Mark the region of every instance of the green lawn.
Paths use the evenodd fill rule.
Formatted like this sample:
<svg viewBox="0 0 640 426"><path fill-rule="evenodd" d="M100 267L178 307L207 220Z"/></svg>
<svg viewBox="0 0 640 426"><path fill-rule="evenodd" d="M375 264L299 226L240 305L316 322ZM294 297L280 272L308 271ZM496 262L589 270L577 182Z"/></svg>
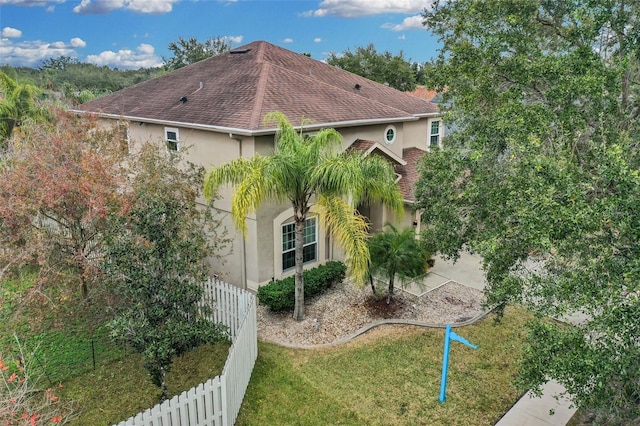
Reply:
<svg viewBox="0 0 640 426"><path fill-rule="evenodd" d="M73 399L78 405L78 416L70 424L79 426L90 425L94 426L111 425L152 407L159 402L160 389L152 384L138 354L131 354L118 360L64 381L63 387L59 393L61 397ZM227 356L229 345L221 343L212 346L206 345L188 353L176 360L167 376L167 380L170 397L196 386L221 373Z"/></svg>
<svg viewBox="0 0 640 426"><path fill-rule="evenodd" d="M510 384L516 371L515 360L521 350L524 323L528 317L523 310L510 309L500 325L488 318L474 326L457 329L458 333L480 347L475 351L454 341L451 347L447 402L438 403L444 330L397 326L389 326L373 330L347 344L332 348L311 350L294 350L260 342L258 359L237 421L237 425L325 425L329 424L378 425L492 425L520 396ZM158 403L159 389L150 382L139 356L111 344L101 323L103 307L79 302L77 295L47 292L47 303L24 303L23 291L28 285L28 279L4 281L0 286L0 341L6 357L12 353L12 336L15 331L28 348L36 348L37 360L45 372L43 387L64 383L59 395L76 401L78 415L72 425L110 425ZM228 345L222 344L192 352L177 360L168 377L170 395L175 395L220 373L227 357ZM96 355L96 369L92 368L94 351Z"/></svg>
<svg viewBox="0 0 640 426"><path fill-rule="evenodd" d="M521 349L522 327L527 316L522 310L510 310L499 325L489 318L476 325L458 329L459 333L480 347L476 351L452 341L446 403L438 402L441 372L444 330L427 329L399 326L388 326L340 347L314 350L292 350L265 343L259 344L259 356L236 425L324 425L328 424L377 425L493 425L521 395L510 385L516 370L515 359Z"/></svg>

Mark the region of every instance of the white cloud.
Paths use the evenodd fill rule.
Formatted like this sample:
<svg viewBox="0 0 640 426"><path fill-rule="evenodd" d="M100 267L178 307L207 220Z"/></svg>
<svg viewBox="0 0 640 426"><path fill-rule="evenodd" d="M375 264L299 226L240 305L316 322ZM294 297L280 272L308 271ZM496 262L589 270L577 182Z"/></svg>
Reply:
<svg viewBox="0 0 640 426"><path fill-rule="evenodd" d="M74 13L81 14L106 14L118 9L124 9L140 13L155 14L164 14L172 11L173 5L180 0L82 0L78 5L73 8Z"/></svg>
<svg viewBox="0 0 640 426"><path fill-rule="evenodd" d="M172 11L173 5L179 0L129 0L127 8L130 10L142 13L158 14L162 14L167 13Z"/></svg>
<svg viewBox="0 0 640 426"><path fill-rule="evenodd" d="M4 27L1 32L1 37L4 38L20 38L22 35L22 31L11 27Z"/></svg>
<svg viewBox="0 0 640 426"><path fill-rule="evenodd" d="M37 67L45 60L54 57L64 56L77 57L76 53L72 45L60 41L51 43L38 40L34 41L27 41L18 43L14 43L6 37L0 40L0 62L3 64L9 64L13 66Z"/></svg>
<svg viewBox="0 0 640 426"><path fill-rule="evenodd" d="M426 29L423 25L423 16L419 15L409 17L405 18L401 24L392 24L388 23L383 25L382 28L390 29L394 31L400 31L416 29Z"/></svg>
<svg viewBox="0 0 640 426"><path fill-rule="evenodd" d="M398 40L405 40L406 38L407 37L403 34L404 35L400 35L398 38Z"/></svg>
<svg viewBox="0 0 640 426"><path fill-rule="evenodd" d="M117 9L124 7L124 0L82 0L78 5L73 8L73 12L79 14L105 14Z"/></svg>
<svg viewBox="0 0 640 426"><path fill-rule="evenodd" d="M373 15L391 13L413 14L421 11L429 6L431 0L323 0L320 4L318 9L304 12L301 16L310 17L315 17L334 16L351 18L369 15Z"/></svg>
<svg viewBox="0 0 640 426"><path fill-rule="evenodd" d="M135 51L128 49L122 49L116 52L110 51L104 51L97 55L87 55L87 62L91 63L98 66L107 66L115 68L128 69L146 68L153 67L158 67L162 65L162 61L155 53L154 47L148 44L143 43L138 46Z"/></svg>
<svg viewBox="0 0 640 426"><path fill-rule="evenodd" d="M86 47L86 42L80 38L76 37L74 39L73 37L70 41L71 46L75 48L82 48Z"/></svg>
<svg viewBox="0 0 640 426"><path fill-rule="evenodd" d="M318 37L317 37L313 39L314 43L320 43L322 42L322 38Z"/></svg>
<svg viewBox="0 0 640 426"><path fill-rule="evenodd" d="M282 41L285 43L293 43L294 40L291 38L286 38Z"/></svg>
<svg viewBox="0 0 640 426"><path fill-rule="evenodd" d="M224 38L233 44L238 44L242 43L244 36L240 35L238 36L224 36Z"/></svg>

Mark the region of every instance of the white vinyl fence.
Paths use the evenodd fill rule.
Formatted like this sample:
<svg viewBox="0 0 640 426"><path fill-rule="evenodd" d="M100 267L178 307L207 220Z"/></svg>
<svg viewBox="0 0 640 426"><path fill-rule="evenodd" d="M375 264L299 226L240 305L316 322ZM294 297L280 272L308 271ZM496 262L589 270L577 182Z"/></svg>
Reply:
<svg viewBox="0 0 640 426"><path fill-rule="evenodd" d="M202 304L207 304L213 308L212 320L227 325L233 341L222 374L214 378L118 424L117 426L219 426L234 425L257 357L256 299L253 294L224 282L209 280L205 285L205 292Z"/></svg>

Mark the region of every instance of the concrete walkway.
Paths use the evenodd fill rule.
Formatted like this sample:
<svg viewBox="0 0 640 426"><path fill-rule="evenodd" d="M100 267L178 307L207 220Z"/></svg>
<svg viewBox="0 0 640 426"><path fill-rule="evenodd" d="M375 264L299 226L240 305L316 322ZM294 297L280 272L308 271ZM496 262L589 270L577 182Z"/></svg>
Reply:
<svg viewBox="0 0 640 426"><path fill-rule="evenodd" d="M577 408L570 408L570 402L563 398L555 398L566 391L564 387L554 381L549 381L543 386L541 397L534 397L528 391L494 426L565 426L575 412ZM427 289L435 288L448 282L453 281L480 290L484 289L486 283L484 274L481 268L482 262L481 258L464 252L458 261L454 264L437 257L434 267L430 271L425 280ZM423 291L416 288L407 288L411 293Z"/></svg>

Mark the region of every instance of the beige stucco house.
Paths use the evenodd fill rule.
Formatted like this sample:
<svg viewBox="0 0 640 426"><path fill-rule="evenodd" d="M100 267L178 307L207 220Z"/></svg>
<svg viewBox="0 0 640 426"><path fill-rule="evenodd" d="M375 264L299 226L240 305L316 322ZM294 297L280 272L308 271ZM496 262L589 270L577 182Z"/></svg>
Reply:
<svg viewBox="0 0 640 426"><path fill-rule="evenodd" d="M96 114L103 119L127 123L130 141L158 140L158 149L186 151L188 160L208 168L242 157L250 157L257 153L268 155L273 151L275 128L262 120L271 111L283 111L293 124L306 122L303 129L307 133L323 128L334 128L342 134L345 149L359 149L371 155L383 155L394 165L406 206L404 217L396 218L381 207L362 207L361 212L370 219L372 232L379 231L387 220L399 226L419 226L419 216L412 212L413 186L417 178L416 161L432 147L441 145L444 131L440 112L434 103L375 82L263 41L257 41L84 104L78 110ZM244 239L232 226L230 214L230 188L225 188L216 206L223 213L223 221L233 237L232 253L213 271L229 282L244 288L255 289L260 285L293 273L292 245L293 233L292 207L286 204L265 206L247 219L248 234ZM311 215L307 222L308 236L305 251L305 266L312 267L332 259L342 259L342 253L326 234L318 217Z"/></svg>

